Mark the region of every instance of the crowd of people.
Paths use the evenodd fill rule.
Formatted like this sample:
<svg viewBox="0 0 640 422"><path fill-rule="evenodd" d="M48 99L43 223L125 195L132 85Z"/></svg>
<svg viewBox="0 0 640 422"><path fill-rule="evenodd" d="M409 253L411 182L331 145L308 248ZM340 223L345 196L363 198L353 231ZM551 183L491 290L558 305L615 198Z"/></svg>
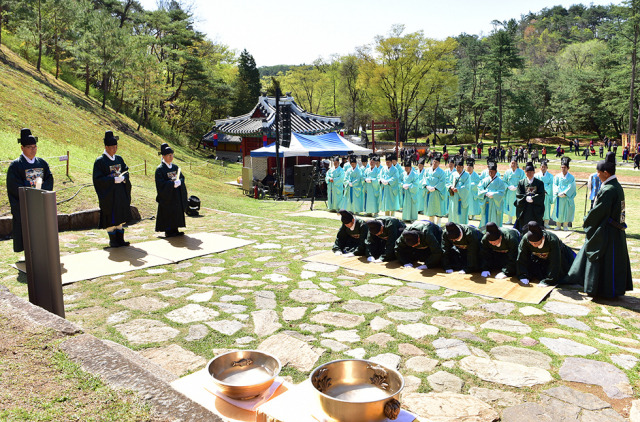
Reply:
<svg viewBox="0 0 640 422"><path fill-rule="evenodd" d="M124 240L124 224L132 220L131 205L131 185L129 169L122 157L117 154L119 137L111 131L106 131L104 137L104 151L96 159L93 166L92 178L100 209L99 227L105 229L109 238L109 247L129 246L129 242ZM36 157L38 138L32 135L31 129L23 128L18 139L21 146L22 154L10 164L7 173L7 190L11 207L13 225L12 230L14 252L20 252L24 250L20 212L19 187L35 188L52 191L54 187L54 179L46 160ZM185 214L188 208L186 187L184 183L184 176L173 160L174 151L166 143L161 145L159 154L163 159L156 169L155 174L158 208L156 223L156 231L164 232L166 238L183 235L179 228L185 227Z"/></svg>
<svg viewBox="0 0 640 422"><path fill-rule="evenodd" d="M583 284L586 293L593 296L613 298L624 295L626 291L633 289L631 270L626 241L625 204L623 191L615 175L615 158L612 153L597 165L597 175L600 188L593 201L593 205L584 222L586 237L584 245L577 255L552 232L545 229L540 220L544 212L544 196L535 196L544 192L544 181L534 178L532 166L527 167L526 182L519 183L519 187L527 186L527 191L518 190L516 197L525 195L525 202L531 207L521 214L521 218L512 228L504 227L488 219L482 230L453 218L442 227L438 221L424 220L408 223L391 216L378 217L367 221L345 209L339 210L342 224L332 249L337 256L364 256L370 264L397 260L403 268L442 269L449 274L455 272L466 274L479 272L482 277L490 277L493 272L498 280L516 276L522 285L528 285L531 280L538 280L541 286L563 284ZM480 191L491 191L488 185L495 182L503 192L505 183L499 179L493 164L489 168L490 174L482 180ZM458 168L456 181L463 177L460 163L456 163ZM565 192L567 182L559 183L558 192ZM358 171L355 160L351 160L353 173ZM566 198L567 194L556 194L556 198ZM436 190L426 189L427 196ZM394 167L387 165L387 172ZM433 187L427 178L427 186ZM457 205L453 200L454 213ZM405 174L411 174L408 167Z"/></svg>
<svg viewBox="0 0 640 422"><path fill-rule="evenodd" d="M412 155L406 156L403 164L399 163L395 154L387 154L382 165L381 156L348 157L348 164L341 164L341 157L334 157L332 166L326 173L328 209L334 211L344 209L355 214L374 216L381 214L392 217L395 212L402 212L402 219L406 222L416 221L421 213L438 224L444 216L451 222L466 224L471 220L478 220L481 228L491 221L500 228L505 221L517 229L532 219L548 228L551 221L555 221L556 229L568 230L574 219L575 211L576 181L569 171L571 158L562 157L560 171L555 176L548 172L548 161L543 160L537 172L533 162L527 162L523 171L515 157L510 160L510 167L502 175L498 172L496 160L487 158L487 167L479 174L475 168L475 160L458 155L449 158L444 169L440 166L445 156L431 151L429 155L419 158L414 168Z"/></svg>

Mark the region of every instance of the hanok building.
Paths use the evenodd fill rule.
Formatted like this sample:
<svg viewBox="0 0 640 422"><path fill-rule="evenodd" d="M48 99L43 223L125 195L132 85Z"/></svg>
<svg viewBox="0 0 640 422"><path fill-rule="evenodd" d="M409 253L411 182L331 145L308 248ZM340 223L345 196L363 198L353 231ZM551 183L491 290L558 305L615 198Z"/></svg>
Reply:
<svg viewBox="0 0 640 422"><path fill-rule="evenodd" d="M248 166L251 159L250 152L274 142L276 137L275 121L276 117L275 97L260 96L257 104L252 111L244 115L215 121L215 126L204 137L212 137L213 133L228 135L241 138L240 147L243 162L243 166ZM291 114L291 131L306 135L313 135L326 133L340 129L343 125L340 118L319 115L307 112L296 103L291 95L288 94L284 97L280 97L279 102L281 106L289 106ZM289 157L285 159L285 178L292 173L294 164L311 164L311 157ZM265 172L271 173L271 169L276 167L275 158L269 158L266 162Z"/></svg>

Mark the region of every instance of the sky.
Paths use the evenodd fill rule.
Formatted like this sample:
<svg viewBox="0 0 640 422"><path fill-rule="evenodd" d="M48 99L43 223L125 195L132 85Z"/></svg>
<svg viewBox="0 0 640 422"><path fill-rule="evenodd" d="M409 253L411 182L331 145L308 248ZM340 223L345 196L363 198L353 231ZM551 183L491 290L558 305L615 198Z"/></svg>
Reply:
<svg viewBox="0 0 640 422"><path fill-rule="evenodd" d="M546 0L325 0L311 2L304 0L225 0L181 0L185 4L190 4L194 13L196 29L206 34L209 39L226 45L240 53L244 48L254 57L257 66L309 64L320 57L327 59L333 54L343 55L353 53L358 46L373 43L375 35L387 35L394 24L405 24L405 33L422 30L428 38L443 39L463 33L481 35L488 35L494 27L490 24L493 20L504 21L557 5L567 7L580 2L576 1ZM620 4L621 0L596 0L581 3L599 5ZM139 0L146 10L156 10L156 0Z"/></svg>

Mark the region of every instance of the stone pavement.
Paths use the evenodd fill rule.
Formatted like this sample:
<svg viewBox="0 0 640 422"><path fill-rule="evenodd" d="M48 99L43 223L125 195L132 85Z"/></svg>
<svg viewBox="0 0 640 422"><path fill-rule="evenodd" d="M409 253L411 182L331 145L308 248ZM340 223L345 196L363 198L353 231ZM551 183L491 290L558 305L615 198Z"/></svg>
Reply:
<svg viewBox="0 0 640 422"><path fill-rule="evenodd" d="M640 387L638 373L640 353L640 298L631 295L614 302L595 303L575 289L556 289L543 304L532 306L475 296L422 283L410 283L341 269L335 266L299 261L305 256L331 247L339 224L328 220L324 227L232 214L218 214L209 218L213 223L199 219L195 231L224 222L224 231L217 229L217 233L257 240L254 245L173 265L77 283L65 288L66 317L97 337L125 344L178 377L198 369L216 354L233 349L261 349L277 355L285 366L282 374L295 382L303 381L317 365L334 359L365 358L398 369L406 379L402 405L429 421L556 421L640 421ZM579 247L582 238L572 234L566 242ZM150 229L152 222L138 227L142 238ZM638 240L630 240L629 249L640 247Z"/></svg>

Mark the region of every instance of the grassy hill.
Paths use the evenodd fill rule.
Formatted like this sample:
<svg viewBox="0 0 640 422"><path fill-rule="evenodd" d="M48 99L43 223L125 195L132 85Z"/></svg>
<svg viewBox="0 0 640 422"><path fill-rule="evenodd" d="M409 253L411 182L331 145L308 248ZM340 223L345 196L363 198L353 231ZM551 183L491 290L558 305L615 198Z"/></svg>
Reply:
<svg viewBox="0 0 640 422"><path fill-rule="evenodd" d="M201 198L203 206L231 211L241 209L245 212L258 214L262 212L256 202L241 195L238 189L223 183L237 178L241 173L241 164L232 164L224 168L206 161L206 157L209 153L174 144L171 139L165 140L145 128L136 131L137 123L109 108L103 109L97 100L87 97L79 90L45 72L40 72L3 45L0 52L0 146L0 215L8 214L9 208L6 192L6 171L8 164L21 153L17 140L20 128L28 126L39 139L38 157L46 158L52 168L59 201L73 197L70 201L59 205L59 212L68 212L97 207L97 198L90 183L93 161L104 149L102 140L105 130L112 130L120 137L118 154L123 157L131 169L133 189L133 204L139 208L143 217L151 217L156 213L154 170L160 159L157 153L160 143L167 141L175 150L176 162L183 168L189 193ZM58 159L68 152L70 156L70 176L66 177L66 163ZM295 204L283 205L278 208L293 209ZM143 174L146 160L147 175Z"/></svg>

